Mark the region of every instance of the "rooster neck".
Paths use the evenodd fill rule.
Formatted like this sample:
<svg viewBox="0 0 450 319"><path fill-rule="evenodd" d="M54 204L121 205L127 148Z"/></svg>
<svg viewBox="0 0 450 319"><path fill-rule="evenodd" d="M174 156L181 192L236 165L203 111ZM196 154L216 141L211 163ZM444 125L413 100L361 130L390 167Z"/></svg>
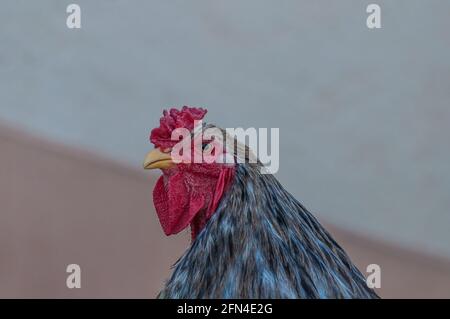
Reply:
<svg viewBox="0 0 450 319"><path fill-rule="evenodd" d="M208 219L206 215L206 209L202 209L194 218L190 224L191 232L191 241L193 242L201 231L205 226L208 220Z"/></svg>
<svg viewBox="0 0 450 319"><path fill-rule="evenodd" d="M219 204L229 188L234 179L235 169L234 165L229 167L222 167L212 192L206 194L207 200L208 205L199 210L192 220L190 224L191 232L191 236L192 242L196 240L197 235L201 232L211 217L216 211Z"/></svg>
<svg viewBox="0 0 450 319"><path fill-rule="evenodd" d="M363 277L342 249L312 215L290 194L281 186L274 176L261 174L259 165L237 164L235 175L229 189L224 195L219 204L216 211L185 254L176 264L174 271L163 292L167 298L377 298L376 294L368 288Z"/></svg>

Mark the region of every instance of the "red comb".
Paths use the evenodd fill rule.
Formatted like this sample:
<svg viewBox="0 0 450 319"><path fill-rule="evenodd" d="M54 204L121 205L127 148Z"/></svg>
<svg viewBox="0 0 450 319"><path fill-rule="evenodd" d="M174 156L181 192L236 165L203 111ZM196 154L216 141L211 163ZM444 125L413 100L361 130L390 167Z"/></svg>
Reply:
<svg viewBox="0 0 450 319"><path fill-rule="evenodd" d="M155 128L151 131L150 140L155 146L164 149L173 147L178 141L171 140L171 135L173 130L177 128L185 128L191 131L194 127L194 121L203 119L203 118L207 112L207 109L184 106L180 111L172 107L169 111L165 110L163 111L163 115L160 119L160 126L157 128Z"/></svg>

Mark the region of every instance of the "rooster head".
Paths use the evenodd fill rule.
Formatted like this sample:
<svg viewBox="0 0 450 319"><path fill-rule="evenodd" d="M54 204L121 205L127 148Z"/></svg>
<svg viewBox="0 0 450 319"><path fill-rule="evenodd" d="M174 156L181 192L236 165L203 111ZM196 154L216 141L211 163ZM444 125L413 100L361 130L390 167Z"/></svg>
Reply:
<svg viewBox="0 0 450 319"><path fill-rule="evenodd" d="M165 234L170 235L178 233L190 225L193 239L197 236L216 209L222 197L233 178L235 169L233 155L222 138L223 134L217 134L205 140L204 129L215 129L222 133L225 131L210 125L206 125L201 122L208 110L185 106L180 110L173 108L168 111L164 110L163 115L160 119L160 126L151 131L150 140L156 148L145 156L144 169L161 169L162 175L157 181L153 191L153 199L157 214ZM176 158L174 156L174 149L180 146L185 146ZM188 134L173 134L181 130ZM207 154L212 160L203 160ZM193 160L200 154L200 161Z"/></svg>

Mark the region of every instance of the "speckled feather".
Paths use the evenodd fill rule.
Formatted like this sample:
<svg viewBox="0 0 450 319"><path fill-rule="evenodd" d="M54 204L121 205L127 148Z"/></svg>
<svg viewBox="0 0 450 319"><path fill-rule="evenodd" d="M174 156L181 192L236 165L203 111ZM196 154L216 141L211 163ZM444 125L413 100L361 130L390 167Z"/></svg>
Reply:
<svg viewBox="0 0 450 319"><path fill-rule="evenodd" d="M185 253L175 264L173 273L159 297L164 298L378 298L375 292L367 287L364 277L352 263L347 255L311 213L306 210L291 194L286 191L273 175L260 173L260 164L237 164L234 180L223 197L216 211Z"/></svg>

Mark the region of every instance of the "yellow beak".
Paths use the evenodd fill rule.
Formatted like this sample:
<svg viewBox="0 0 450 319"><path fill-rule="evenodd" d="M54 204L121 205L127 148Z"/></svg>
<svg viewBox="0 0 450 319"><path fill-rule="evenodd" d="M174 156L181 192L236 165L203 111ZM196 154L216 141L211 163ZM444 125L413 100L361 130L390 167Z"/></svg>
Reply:
<svg viewBox="0 0 450 319"><path fill-rule="evenodd" d="M144 169L155 169L159 168L161 169L168 168L176 164L172 161L172 160L170 152L166 153L165 153L161 151L157 148L148 153L145 158L143 165Z"/></svg>

